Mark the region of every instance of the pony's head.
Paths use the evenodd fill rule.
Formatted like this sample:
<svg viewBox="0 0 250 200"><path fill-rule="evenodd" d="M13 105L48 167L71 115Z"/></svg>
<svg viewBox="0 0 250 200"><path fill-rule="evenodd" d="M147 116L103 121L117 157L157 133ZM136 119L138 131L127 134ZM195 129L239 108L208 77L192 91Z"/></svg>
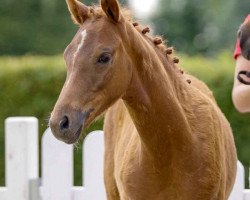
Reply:
<svg viewBox="0 0 250 200"><path fill-rule="evenodd" d="M250 60L250 14L246 19L244 23L240 26L240 28L238 32L238 36L240 41L240 45L243 57L244 57L249 60Z"/></svg>
<svg viewBox="0 0 250 200"><path fill-rule="evenodd" d="M123 96L130 83L132 75L131 62L124 44L125 36L125 24L129 21L123 16L117 0L101 0L101 7L89 7L76 0L67 0L68 7L74 22L81 26L75 36L64 52L64 57L67 68L67 77L59 97L50 118L50 126L54 135L59 139L67 143L75 143L78 139L82 129L90 124L95 118L101 114L117 100Z"/></svg>

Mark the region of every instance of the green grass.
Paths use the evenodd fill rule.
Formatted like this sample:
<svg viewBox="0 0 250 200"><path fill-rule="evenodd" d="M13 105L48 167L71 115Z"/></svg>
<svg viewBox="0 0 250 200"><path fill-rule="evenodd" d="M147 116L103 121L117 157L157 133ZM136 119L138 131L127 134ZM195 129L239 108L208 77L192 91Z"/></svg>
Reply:
<svg viewBox="0 0 250 200"><path fill-rule="evenodd" d="M59 94L65 79L66 74L66 70L62 55L49 57L39 56L7 57L0 57L0 120L0 185L4 185L4 120L10 116L34 116L38 118L39 122L40 138L47 126L47 121ZM249 167L250 155L250 114L241 114L236 111L232 103L231 96L231 92L233 84L234 66L234 61L231 54L227 52L223 52L215 58L206 58L201 56L189 57L185 55L180 55L180 65L189 72L207 83L214 94L220 107L230 122L234 133L239 158L247 169ZM81 185L82 181L81 168L82 145L75 149L75 156L74 161L75 165L74 169L75 185ZM102 118L88 128L85 134L93 130L102 129Z"/></svg>

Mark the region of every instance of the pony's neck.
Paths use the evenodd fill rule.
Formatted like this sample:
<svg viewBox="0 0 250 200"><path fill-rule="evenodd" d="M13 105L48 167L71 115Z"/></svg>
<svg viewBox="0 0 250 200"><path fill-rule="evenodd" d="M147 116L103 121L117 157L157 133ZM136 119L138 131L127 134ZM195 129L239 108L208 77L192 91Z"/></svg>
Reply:
<svg viewBox="0 0 250 200"><path fill-rule="evenodd" d="M156 54L161 52L157 52L151 44L137 31L131 28L129 35L131 44L129 52L133 65L133 74L130 86L123 98L126 105L133 120L144 145L154 154L160 155L168 153L172 154L172 151L176 151L176 146L181 151L192 142L192 137L191 130L180 102L178 99L180 90L185 90L184 82L178 74L175 69L167 68L172 66L163 67L167 62L170 65L169 61L164 62L161 56Z"/></svg>

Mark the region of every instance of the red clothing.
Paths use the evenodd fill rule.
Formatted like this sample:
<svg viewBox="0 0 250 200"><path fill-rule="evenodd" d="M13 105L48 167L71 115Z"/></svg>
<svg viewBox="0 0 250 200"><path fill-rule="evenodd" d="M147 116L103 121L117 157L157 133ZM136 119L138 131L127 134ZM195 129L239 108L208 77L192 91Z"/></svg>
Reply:
<svg viewBox="0 0 250 200"><path fill-rule="evenodd" d="M237 40L235 48L234 55L235 61L237 58L241 53L240 42L238 38ZM244 23L242 24L244 24L250 20L250 14L249 14L244 21Z"/></svg>

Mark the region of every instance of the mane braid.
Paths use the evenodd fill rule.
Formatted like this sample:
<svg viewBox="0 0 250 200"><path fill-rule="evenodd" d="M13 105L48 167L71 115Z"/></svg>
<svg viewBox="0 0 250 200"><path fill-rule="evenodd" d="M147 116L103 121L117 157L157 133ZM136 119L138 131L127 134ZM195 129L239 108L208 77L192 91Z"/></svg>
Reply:
<svg viewBox="0 0 250 200"><path fill-rule="evenodd" d="M138 22L133 22L133 24L135 28L138 32L142 33L142 35L150 45L156 52L163 64L165 69L168 71L169 71L169 67L170 68L176 72L174 73L182 74L180 75L184 74L184 70L175 65L179 63L179 58L176 56L175 51L173 47L167 47L165 40L160 36L154 36L145 34L145 30L146 32L150 32L150 31L149 27L143 28L142 28Z"/></svg>

